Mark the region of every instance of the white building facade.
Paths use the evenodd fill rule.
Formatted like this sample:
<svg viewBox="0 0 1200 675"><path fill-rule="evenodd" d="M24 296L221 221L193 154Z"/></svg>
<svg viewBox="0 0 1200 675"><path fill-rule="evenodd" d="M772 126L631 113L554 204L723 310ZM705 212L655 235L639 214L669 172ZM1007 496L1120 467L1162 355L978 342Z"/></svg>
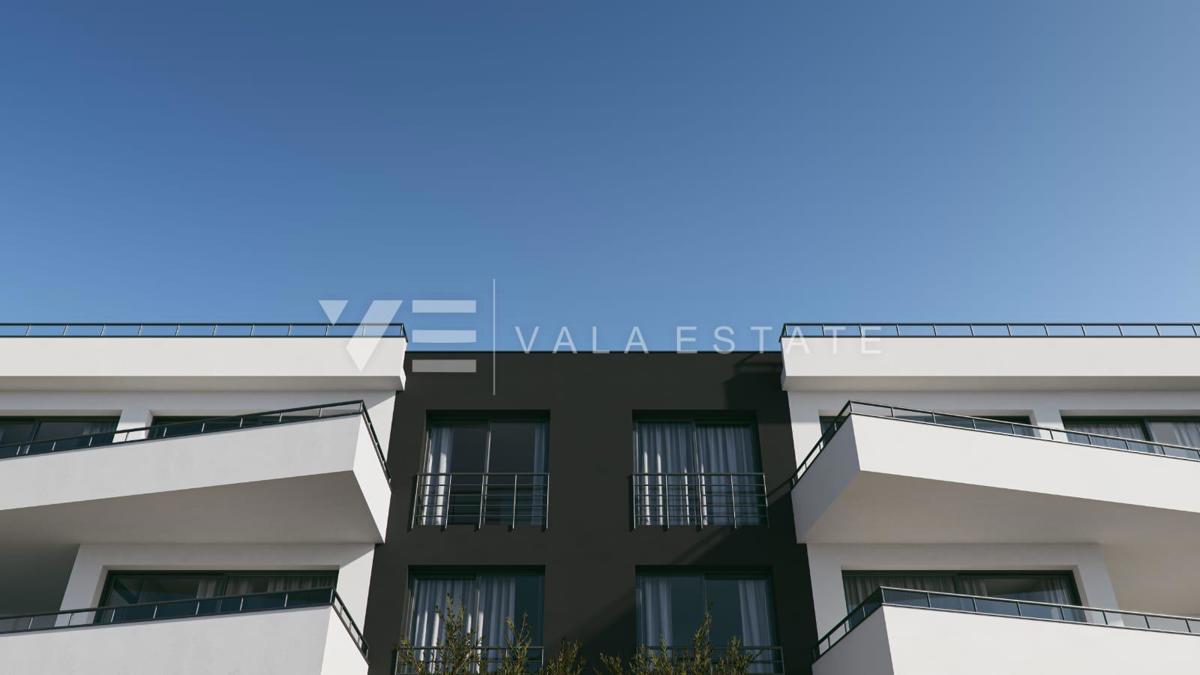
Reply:
<svg viewBox="0 0 1200 675"><path fill-rule="evenodd" d="M819 640L812 672L822 675L1187 672L1200 663L1200 619L1200 587L1195 583L1200 557L1200 450L1200 340L1194 325L790 325L782 338L785 383L799 465L791 490L798 540L807 550Z"/></svg>
<svg viewBox="0 0 1200 675"><path fill-rule="evenodd" d="M0 671L15 673L367 673L366 648L362 633L375 546L384 542L391 491L386 455L396 392L403 390L406 341L402 326L272 325L77 325L8 327L0 342L0 542Z"/></svg>

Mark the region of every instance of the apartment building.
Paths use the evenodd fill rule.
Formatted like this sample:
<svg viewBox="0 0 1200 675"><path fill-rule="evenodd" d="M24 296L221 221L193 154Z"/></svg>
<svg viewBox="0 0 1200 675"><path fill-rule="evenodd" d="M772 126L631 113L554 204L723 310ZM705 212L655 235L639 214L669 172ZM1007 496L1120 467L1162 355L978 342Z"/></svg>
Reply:
<svg viewBox="0 0 1200 675"><path fill-rule="evenodd" d="M409 353L403 325L29 325L0 329L0 672L397 674L396 645L406 639L431 663L438 662L447 596L463 607L488 664L503 654L507 619L529 622L532 670L568 639L580 640L593 666L601 653L628 656L638 645L683 647L707 611L717 646L736 636L756 655L751 672L832 675L1189 672L1200 657L1200 594L1192 583L1200 556L1200 387L1200 327L1189 325L1017 325L796 324L786 327L779 352L718 354Z"/></svg>

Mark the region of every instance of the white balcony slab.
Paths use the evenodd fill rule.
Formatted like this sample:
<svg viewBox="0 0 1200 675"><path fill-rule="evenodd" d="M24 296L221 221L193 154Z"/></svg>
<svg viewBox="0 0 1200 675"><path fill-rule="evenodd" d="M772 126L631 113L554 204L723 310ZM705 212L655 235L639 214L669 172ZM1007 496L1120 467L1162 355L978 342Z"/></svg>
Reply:
<svg viewBox="0 0 1200 675"><path fill-rule="evenodd" d="M380 543L386 531L390 488L363 417L357 415L255 428L109 445L0 460L0 541L84 543Z"/></svg>
<svg viewBox="0 0 1200 675"><path fill-rule="evenodd" d="M808 468L792 491L799 541L829 543L1097 543L1121 546L1166 546L1179 538L1178 533L1200 525L1200 462L1045 440L853 414Z"/></svg>
<svg viewBox="0 0 1200 675"><path fill-rule="evenodd" d="M1014 675L1126 675L1130 673L1193 673L1200 662L1200 635L961 613L892 606L886 606L873 613L813 664L813 675Z"/></svg>
<svg viewBox="0 0 1200 675"><path fill-rule="evenodd" d="M0 672L28 675L61 675L67 673L88 673L92 675L266 675L366 675L367 663L331 606L212 617L177 619L125 624L89 626L0 635Z"/></svg>
<svg viewBox="0 0 1200 675"><path fill-rule="evenodd" d="M264 391L293 390L403 390L405 381L404 368L407 339L398 337L4 337L0 343L0 380L5 390L58 390L75 391L164 390L195 391L238 388Z"/></svg>
<svg viewBox="0 0 1200 675"><path fill-rule="evenodd" d="M866 337L828 337L784 338L781 342L784 365L784 388L792 391L919 390L1018 390L1193 389L1200 385L1200 338L1157 337Z"/></svg>

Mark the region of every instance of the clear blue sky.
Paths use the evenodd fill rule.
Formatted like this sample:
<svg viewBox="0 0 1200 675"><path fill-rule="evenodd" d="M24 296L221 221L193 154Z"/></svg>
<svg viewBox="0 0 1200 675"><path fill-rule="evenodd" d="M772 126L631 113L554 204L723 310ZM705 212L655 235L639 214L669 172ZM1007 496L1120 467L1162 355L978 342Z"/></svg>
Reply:
<svg viewBox="0 0 1200 675"><path fill-rule="evenodd" d="M490 287L496 278L500 347L518 345L513 326L542 326L541 348L564 323L585 343L595 323L602 343L623 345L631 326L639 325L652 346L672 346L676 324L736 326L741 347L753 347L749 326L796 320L1196 320L1200 311L1200 2L1129 0L835 2L436 0L374 3L156 2L6 3L0 11L0 228L4 265L1 320L323 320L318 298L348 298L347 318L357 318L372 299L406 299L400 318L413 327L479 327L481 343L490 343ZM406 303L415 298L479 298L477 318L411 316Z"/></svg>

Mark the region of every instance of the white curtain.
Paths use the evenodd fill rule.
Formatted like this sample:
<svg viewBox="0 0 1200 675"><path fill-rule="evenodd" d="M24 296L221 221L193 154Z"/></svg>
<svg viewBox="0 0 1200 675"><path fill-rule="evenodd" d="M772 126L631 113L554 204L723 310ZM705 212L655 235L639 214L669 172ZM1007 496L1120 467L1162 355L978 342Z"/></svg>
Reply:
<svg viewBox="0 0 1200 675"><path fill-rule="evenodd" d="M1088 434L1098 434L1102 436L1111 436L1138 441L1148 440L1143 427L1139 421L1124 422L1120 421L1076 421L1064 420L1064 427L1069 431L1082 432ZM1127 444L1119 440L1099 437L1079 437L1071 440L1101 446L1107 446L1125 450ZM1148 451L1149 447L1136 444L1128 444L1129 449Z"/></svg>
<svg viewBox="0 0 1200 675"><path fill-rule="evenodd" d="M673 638L671 579L665 576L646 576L638 575L636 587L637 626L638 644L656 647L665 641L669 646Z"/></svg>
<svg viewBox="0 0 1200 675"><path fill-rule="evenodd" d="M336 583L336 576L326 573L309 575L254 575L232 576L226 579L223 595L243 595L257 593L267 593L299 591L328 588L333 588Z"/></svg>
<svg viewBox="0 0 1200 675"><path fill-rule="evenodd" d="M750 474L762 472L758 455L755 449L753 429L748 425L725 425L705 424L696 426L696 436L698 472L709 475L701 486L704 491L702 502L706 507L702 514L705 524L761 524L765 518L758 478L747 475L734 476L713 474Z"/></svg>
<svg viewBox="0 0 1200 675"><path fill-rule="evenodd" d="M448 599L452 599L455 612L462 610L469 624L475 615L476 582L475 578L414 578L412 588L412 605L410 619L409 639L413 647L437 647L445 642L445 628L443 615L448 609Z"/></svg>
<svg viewBox="0 0 1200 675"><path fill-rule="evenodd" d="M435 426L430 429L428 450L422 471L426 474L437 474L421 478L425 492L422 504L420 525L442 525L445 519L450 501L448 473L452 454L454 428L450 426Z"/></svg>
<svg viewBox="0 0 1200 675"><path fill-rule="evenodd" d="M690 524L694 522L689 507L696 497L686 475L669 476L664 474L691 474L696 472L693 444L693 424L685 422L641 422L636 425L636 452L635 463L638 473L659 475L643 476L639 494L641 521L650 524Z"/></svg>
<svg viewBox="0 0 1200 675"><path fill-rule="evenodd" d="M857 574L845 572L843 579L848 611L853 610L865 599L881 587L930 591L948 593L956 593L955 578L951 575Z"/></svg>
<svg viewBox="0 0 1200 675"><path fill-rule="evenodd" d="M1155 441L1191 448L1200 448L1200 421L1165 420L1150 422L1151 431ZM1200 452L1175 448L1164 448L1165 453L1172 456L1194 459L1200 459Z"/></svg>
<svg viewBox="0 0 1200 675"><path fill-rule="evenodd" d="M755 662L751 665L750 672L770 673L775 671L773 660L774 656L769 650L761 649L775 645L771 618L769 584L766 579L743 579L737 581L741 631L740 638L744 647L761 648L759 650L750 649L757 656Z"/></svg>
<svg viewBox="0 0 1200 675"><path fill-rule="evenodd" d="M478 582L478 602L472 627L477 633L483 645L489 647L503 647L508 636L508 621L512 620L515 627L519 629L522 617L516 616L516 578L511 576L480 576Z"/></svg>

